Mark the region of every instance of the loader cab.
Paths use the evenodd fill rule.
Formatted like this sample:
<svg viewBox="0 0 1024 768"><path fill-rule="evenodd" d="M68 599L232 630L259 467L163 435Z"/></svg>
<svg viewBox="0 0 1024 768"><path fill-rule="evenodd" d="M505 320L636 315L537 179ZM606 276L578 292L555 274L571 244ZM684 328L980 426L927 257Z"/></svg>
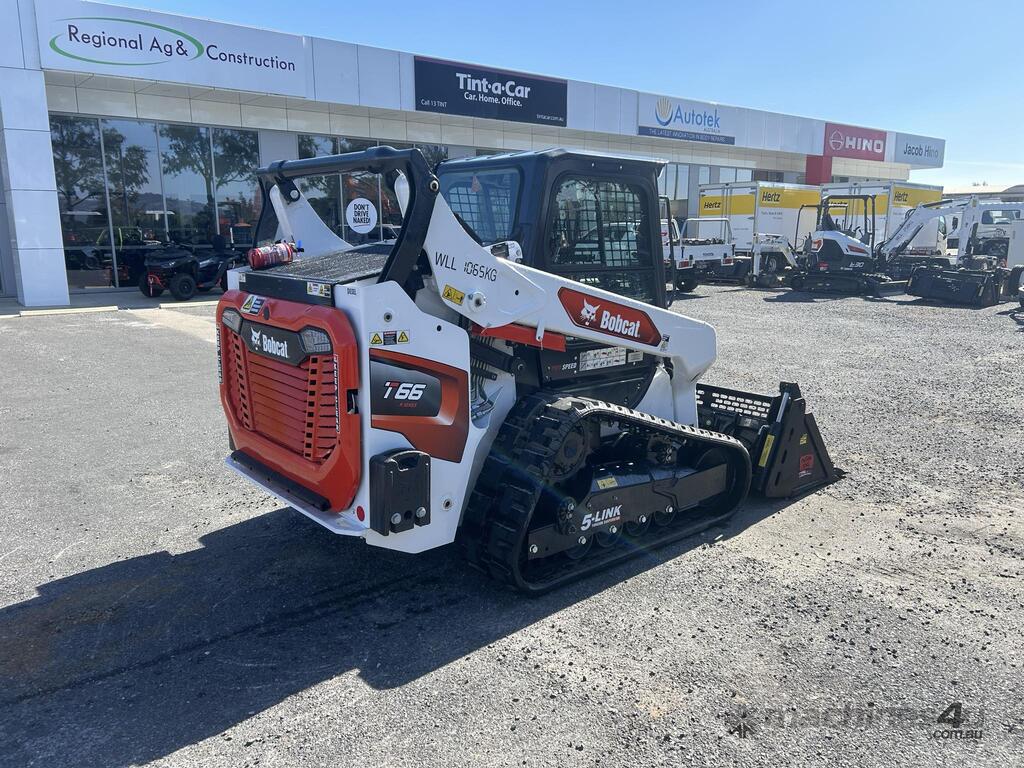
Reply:
<svg viewBox="0 0 1024 768"><path fill-rule="evenodd" d="M521 246L524 264L587 284L664 307L666 298L656 178L662 164L654 161L559 149L513 153L446 161L436 168L442 194L452 209L485 245L513 239Z"/></svg>
<svg viewBox="0 0 1024 768"><path fill-rule="evenodd" d="M656 181L661 162L557 149L445 161L436 168L442 196L471 233L487 246L512 239L521 247L522 263L578 282L665 308L666 286L662 239L662 220L671 221L660 209ZM656 357L570 337L565 351L526 349L521 351L527 364L517 379L523 388L545 387L633 407L644 397L660 364Z"/></svg>

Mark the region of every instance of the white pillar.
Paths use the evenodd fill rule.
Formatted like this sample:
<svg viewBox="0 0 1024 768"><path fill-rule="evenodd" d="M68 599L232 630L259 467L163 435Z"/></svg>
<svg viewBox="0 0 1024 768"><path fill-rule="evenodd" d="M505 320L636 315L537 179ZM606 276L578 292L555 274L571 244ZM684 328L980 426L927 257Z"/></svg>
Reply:
<svg viewBox="0 0 1024 768"><path fill-rule="evenodd" d="M7 241L0 246L9 250L19 302L26 306L67 305L69 301L50 134L44 78L39 66L33 14L28 3L2 0L0 10L6 18L18 18L18 27L9 31L15 42L5 46L0 58L0 168L2 172L2 205L0 212L6 217Z"/></svg>

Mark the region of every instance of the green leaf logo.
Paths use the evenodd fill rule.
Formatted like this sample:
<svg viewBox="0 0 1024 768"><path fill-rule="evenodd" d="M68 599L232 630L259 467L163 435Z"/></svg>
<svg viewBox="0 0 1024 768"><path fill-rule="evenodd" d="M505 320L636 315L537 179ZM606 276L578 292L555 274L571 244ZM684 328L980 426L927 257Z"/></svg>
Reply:
<svg viewBox="0 0 1024 768"><path fill-rule="evenodd" d="M205 51L205 46L198 39L180 30L151 22L123 18L98 16L65 18L60 21L68 23L67 29L51 38L49 48L64 57L85 62L113 66L146 66L166 63L178 57L185 57L190 60L198 59ZM101 30L79 30L72 22L107 22L143 28L147 32L155 30L173 35L175 39L171 40L150 34L149 43L143 41L141 46L131 46L135 39ZM155 57L154 60L122 61L92 57L66 50L74 42L85 48L93 48L99 52L107 46ZM157 44L169 47L171 54L152 48ZM83 36L91 42L82 41ZM104 41L113 41L109 45Z"/></svg>

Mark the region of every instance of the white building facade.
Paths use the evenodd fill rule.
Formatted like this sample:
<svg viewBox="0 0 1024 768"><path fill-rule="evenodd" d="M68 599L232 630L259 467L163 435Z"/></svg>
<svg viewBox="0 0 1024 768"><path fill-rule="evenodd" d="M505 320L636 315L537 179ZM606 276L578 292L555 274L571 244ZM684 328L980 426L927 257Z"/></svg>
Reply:
<svg viewBox="0 0 1024 768"><path fill-rule="evenodd" d="M660 183L679 217L694 209L700 183L756 180L817 183L855 179L906 179L913 167L942 167L944 140L500 69L313 37L293 35L82 0L0 0L0 16L15 42L0 49L0 296L15 296L26 306L67 305L71 293L136 287L147 250L170 242L196 249L248 248L261 203L253 172L262 163L381 145L419 146L433 163L451 157L558 146L655 157L669 161ZM328 224L343 231L346 201L357 196L377 202L380 226L370 237L387 237L398 209L375 178L329 178L307 192Z"/></svg>

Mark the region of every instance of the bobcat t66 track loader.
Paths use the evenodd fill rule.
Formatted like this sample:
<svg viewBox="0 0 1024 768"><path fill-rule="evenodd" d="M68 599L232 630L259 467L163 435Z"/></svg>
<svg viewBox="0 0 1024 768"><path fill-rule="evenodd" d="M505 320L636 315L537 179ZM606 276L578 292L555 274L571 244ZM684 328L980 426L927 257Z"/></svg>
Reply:
<svg viewBox="0 0 1024 768"><path fill-rule="evenodd" d="M257 240L301 241L304 259L259 270L237 270L217 310L221 390L233 450L227 464L279 499L336 533L364 538L371 545L415 553L457 541L472 564L522 591L539 592L727 519L750 492L777 497L796 495L835 479L836 473L796 384L781 384L779 396L767 397L700 384L716 358L713 328L665 309L656 179L660 163L554 150L450 161L431 172L419 151L382 147L351 154L275 163L257 172L266 197ZM405 215L395 242L353 248L330 230L300 191L303 177L356 172L380 174L394 191Z"/></svg>

